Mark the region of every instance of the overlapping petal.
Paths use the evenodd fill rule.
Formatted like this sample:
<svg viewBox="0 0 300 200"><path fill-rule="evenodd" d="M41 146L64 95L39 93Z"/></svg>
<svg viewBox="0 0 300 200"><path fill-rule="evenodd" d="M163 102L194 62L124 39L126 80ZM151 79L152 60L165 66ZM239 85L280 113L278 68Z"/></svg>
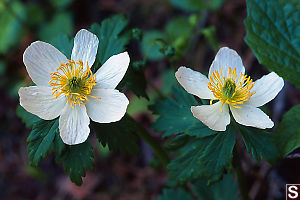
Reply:
<svg viewBox="0 0 300 200"><path fill-rule="evenodd" d="M255 92L255 93L249 100L245 102L246 105L250 105L255 107L259 107L267 103L276 97L279 92L280 92L284 85L284 80L275 73L273 72L272 72L267 75L264 76L255 82L254 86L251 90L251 92Z"/></svg>
<svg viewBox="0 0 300 200"><path fill-rule="evenodd" d="M191 70L191 69L181 66L175 74L175 76L178 81L187 92L197 96L200 98L207 99L214 99L214 95L208 87L208 83L209 81L207 77L199 72Z"/></svg>
<svg viewBox="0 0 300 200"><path fill-rule="evenodd" d="M210 129L218 131L224 131L226 130L226 126L230 123L230 118L228 105L223 103L219 101L219 102L216 103L211 105L193 106L191 107L191 111L193 114L193 116L200 120L203 124L207 125Z"/></svg>
<svg viewBox="0 0 300 200"><path fill-rule="evenodd" d="M101 98L102 99L90 98L89 99L89 100L87 104L86 103L87 111L88 115L93 121L101 123L108 123L118 121L125 115L127 107L129 103L128 99L127 98L124 94L119 92L118 90L112 89L107 89L100 88L96 89L93 89L92 94L90 95L97 97Z"/></svg>
<svg viewBox="0 0 300 200"><path fill-rule="evenodd" d="M51 120L59 116L64 107L66 103L66 98L62 95L61 95L57 98L56 98L52 95L52 91L50 87L40 86L33 86L29 87L23 87L19 89L20 103L20 104L23 108L29 112L34 114L45 120Z"/></svg>
<svg viewBox="0 0 300 200"><path fill-rule="evenodd" d="M49 86L50 77L50 73L53 73L60 65L60 63L64 63L68 62L66 56L61 53L61 52L51 45L47 43L39 41L36 41L31 44L25 51L23 55L23 61L26 67L26 69L33 82L37 85L45 86Z"/></svg>
<svg viewBox="0 0 300 200"><path fill-rule="evenodd" d="M60 135L64 143L71 145L79 144L85 141L88 137L90 130L89 128L90 118L96 122L107 123L118 121L125 115L129 102L126 96L115 88L124 76L129 65L130 59L128 53L126 52L110 57L96 73L98 86L92 88L92 97L88 97L89 101L84 105L75 105L70 102L68 103L65 95L70 95L64 92L57 96L53 96L53 90L50 86L49 82L51 78L50 74L55 72L62 64L68 62L67 58L61 52L51 45L47 43L38 41L31 44L26 50L23 55L24 63L31 78L38 86L27 87L19 89L20 101L20 105L24 107L27 111L32 113L46 120L50 120L60 116L59 121L59 125ZM71 59L78 63L80 59L83 63L83 69L78 70L86 70L87 63L91 67L95 61L99 42L97 36L82 28L76 35L74 41L74 47L72 51ZM60 90L60 88L53 89Z"/></svg>
<svg viewBox="0 0 300 200"><path fill-rule="evenodd" d="M216 55L214 60L211 65L209 71L209 77L211 76L213 72L218 71L220 74L222 70L222 75L225 77L229 76L228 75L229 67L231 67L232 71L235 67L236 71L236 73L238 77L237 79L237 81L241 73L243 74L245 73L245 69L241 58L236 51L233 50L227 47L224 47L220 49Z"/></svg>
<svg viewBox="0 0 300 200"><path fill-rule="evenodd" d="M64 143L68 144L69 145L74 145L82 143L88 138L90 131L89 126L90 120L88 116L86 111L86 107L84 105L78 106L78 105L73 108L72 108L70 104L65 104L65 106L63 110L59 119L59 127L60 135Z"/></svg>
<svg viewBox="0 0 300 200"><path fill-rule="evenodd" d="M274 125L273 121L270 119L268 115L267 115L261 110L260 109L253 106L245 105L240 105L243 107L239 109L232 106L230 106L230 109L236 122L237 122L243 125L248 126L259 128L261 129L272 128Z"/></svg>
<svg viewBox="0 0 300 200"><path fill-rule="evenodd" d="M83 62L84 66L85 67L86 67L88 62L89 67L91 67L94 63L96 57L98 46L99 41L96 35L84 29L81 29L76 35L74 39L74 46L72 52L71 59L78 63L79 59Z"/></svg>
<svg viewBox="0 0 300 200"><path fill-rule="evenodd" d="M106 88L113 89L117 86L124 76L126 72L129 65L130 60L129 56L127 52L124 52L110 57L98 70L95 74L97 79L96 82L98 83L97 88Z"/></svg>

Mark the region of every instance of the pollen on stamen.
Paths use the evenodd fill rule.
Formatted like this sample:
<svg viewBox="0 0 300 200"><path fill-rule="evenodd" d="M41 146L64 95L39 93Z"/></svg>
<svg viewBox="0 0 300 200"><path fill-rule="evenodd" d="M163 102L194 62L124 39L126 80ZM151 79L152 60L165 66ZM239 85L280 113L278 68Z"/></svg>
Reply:
<svg viewBox="0 0 300 200"><path fill-rule="evenodd" d="M237 108L241 108L241 106L239 106L250 99L250 97L256 92L250 92L253 87L255 82L248 76L241 73L239 77L239 79L236 73L236 67L232 70L230 66L226 77L224 77L222 72L223 68L221 68L221 72L217 71L217 70L213 72L213 74L208 78L210 78L210 82L208 83L208 87L216 98L210 101L211 105L214 100L218 100L222 102L223 102L222 107L224 103L230 104L234 107Z"/></svg>
<svg viewBox="0 0 300 200"><path fill-rule="evenodd" d="M87 103L89 97L93 98L100 99L99 97L95 97L91 95L91 91L93 86L97 85L96 80L96 75L93 74L89 67L87 62L87 68L85 71L83 68L83 63L80 59L78 63L73 60L68 60L68 63L63 63L58 67L56 72L50 74L51 78L49 83L52 87L53 92L52 95L56 98L63 94L67 97L67 103L71 103L72 109L76 105L83 105Z"/></svg>

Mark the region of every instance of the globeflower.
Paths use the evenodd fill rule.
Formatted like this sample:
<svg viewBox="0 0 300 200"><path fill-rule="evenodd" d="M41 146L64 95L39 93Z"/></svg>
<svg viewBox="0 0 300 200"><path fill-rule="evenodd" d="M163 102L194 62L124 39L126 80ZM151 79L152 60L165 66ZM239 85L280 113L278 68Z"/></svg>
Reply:
<svg viewBox="0 0 300 200"><path fill-rule="evenodd" d="M203 99L210 99L210 105L192 106L191 111L194 117L198 119L210 128L210 129L218 131L226 131L226 126L230 123L230 119L229 108L235 121L242 125L254 127L262 129L268 128L272 128L274 125L273 121L261 110L257 108L267 103L276 97L284 85L283 79L273 72L266 75L254 82L248 75L245 75L245 70L240 56L234 50L224 47L219 50L213 62L210 67L208 78L199 72L197 72L185 67L180 67L175 74L178 81L186 91Z"/></svg>
<svg viewBox="0 0 300 200"><path fill-rule="evenodd" d="M25 51L23 55L23 61L26 67L27 72L36 86L25 87L19 88L20 105L26 110L45 120L51 120L59 117L59 127L60 135L64 143L71 145L82 143L87 139L90 131L89 127L90 119L99 123L108 123L118 121L124 116L129 102L126 96L115 89L125 74L129 64L130 60L128 53L126 52L115 55L111 57L93 74L90 68L94 63L96 56L99 42L97 36L82 28L76 35L74 39L74 45L70 61L58 50L50 44L40 41L33 42Z"/></svg>

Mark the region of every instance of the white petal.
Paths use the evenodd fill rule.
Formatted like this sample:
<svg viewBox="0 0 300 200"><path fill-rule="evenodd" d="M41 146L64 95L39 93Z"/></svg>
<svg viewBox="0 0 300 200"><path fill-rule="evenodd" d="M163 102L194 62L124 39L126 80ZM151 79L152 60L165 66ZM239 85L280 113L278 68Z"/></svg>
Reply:
<svg viewBox="0 0 300 200"><path fill-rule="evenodd" d="M119 121L125 114L129 102L127 98L124 94L119 92L118 90L112 89L104 89L100 88L98 89L93 89L91 95L96 97L100 97L102 99L90 98L89 99L89 100L87 104L86 103L87 111L88 115L93 121L101 123L107 123Z"/></svg>
<svg viewBox="0 0 300 200"><path fill-rule="evenodd" d="M242 105L241 104L242 108L235 108L232 106L230 106L231 111L235 120L239 123L243 125L248 126L254 127L262 129L268 128L272 128L274 125L273 121L261 110L260 109L253 106L246 105Z"/></svg>
<svg viewBox="0 0 300 200"><path fill-rule="evenodd" d="M227 47L222 47L218 52L213 62L210 67L209 72L209 77L211 76L213 72L217 71L221 72L221 68L222 70L222 75L225 77L229 76L228 75L229 67L231 67L232 71L235 67L236 69L236 73L238 77L237 80L242 72L243 75L245 73L245 69L241 58L236 51L231 49Z"/></svg>
<svg viewBox="0 0 300 200"><path fill-rule="evenodd" d="M98 46L99 41L96 35L84 29L81 29L76 35L74 39L74 46L72 52L71 59L78 63L79 59L83 62L84 66L84 70L87 65L87 62L90 68L94 63L96 57Z"/></svg>
<svg viewBox="0 0 300 200"><path fill-rule="evenodd" d="M226 103L224 105L221 101L218 102L212 105L192 106L191 109L193 116L200 120L203 124L207 125L210 129L218 131L224 131L226 130L226 126L230 123L230 118L228 106ZM221 108L222 106L222 111L221 112ZM222 105L222 103L223 104L223 108Z"/></svg>
<svg viewBox="0 0 300 200"><path fill-rule="evenodd" d="M213 99L215 98L213 94L209 88L207 83L209 82L208 78L204 75L199 72L193 70L182 66L182 67L179 68L175 74L175 76L178 81L187 92L197 96L200 98L207 99Z"/></svg>
<svg viewBox="0 0 300 200"><path fill-rule="evenodd" d="M98 70L95 74L97 79L96 82L98 83L97 88L107 88L114 89L122 79L124 76L126 72L129 65L130 59L130 58L127 52L124 52L110 57Z"/></svg>
<svg viewBox="0 0 300 200"><path fill-rule="evenodd" d="M284 85L284 80L275 73L273 72L272 72L267 75L263 76L263 77L256 81L252 89L251 88L251 92L255 92L255 93L249 100L245 102L246 105L250 105L255 107L259 107L267 103L276 97L279 92L280 92Z"/></svg>
<svg viewBox="0 0 300 200"><path fill-rule="evenodd" d="M49 86L50 77L50 73L52 73L56 71L56 70L60 65L60 63L64 63L68 62L66 56L61 53L61 52L51 45L47 43L39 41L36 41L31 44L25 51L23 55L23 61L26 67L27 71L33 82L37 85Z"/></svg>
<svg viewBox="0 0 300 200"><path fill-rule="evenodd" d="M90 131L89 126L90 120L88 116L86 111L86 107L84 105L78 106L74 106L74 108L72 108L70 104L66 104L59 119L59 127L60 135L64 143L68 144L69 145L74 145L82 143L87 140Z"/></svg>
<svg viewBox="0 0 300 200"><path fill-rule="evenodd" d="M51 120L59 116L66 103L66 99L64 95L60 95L57 99L52 95L52 91L50 87L40 86L32 86L30 87L21 87L19 90L20 101L20 105L26 110L31 113L32 113L45 120Z"/></svg>

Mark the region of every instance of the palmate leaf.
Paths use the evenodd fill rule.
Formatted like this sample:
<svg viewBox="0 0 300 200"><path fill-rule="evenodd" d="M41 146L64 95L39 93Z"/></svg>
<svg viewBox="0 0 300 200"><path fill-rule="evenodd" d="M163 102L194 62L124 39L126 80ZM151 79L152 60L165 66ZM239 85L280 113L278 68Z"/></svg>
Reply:
<svg viewBox="0 0 300 200"><path fill-rule="evenodd" d="M159 131L164 131L163 137L174 135L181 133L185 133L189 135L199 137L203 137L216 134L216 132L210 129L193 116L191 112L190 107L198 104L194 97L190 94L186 92L183 88L179 86L175 86L172 90L172 94L176 100L172 99L170 97L163 101L159 101L159 102L151 108L156 114L160 114L158 120L154 123L153 128Z"/></svg>
<svg viewBox="0 0 300 200"><path fill-rule="evenodd" d="M297 148L300 147L300 126L299 128L300 120L300 105L297 105L292 108L284 115L283 119L278 126L276 130L276 136L275 134L276 139L276 143L280 152L281 159L282 158L290 153Z"/></svg>
<svg viewBox="0 0 300 200"><path fill-rule="evenodd" d="M125 51L125 47L129 42L132 38L131 32L126 32L127 26L128 26L128 22L127 18L123 15L117 15L106 19L102 21L101 25L97 24L92 24L90 31L97 35L99 42L98 50L96 60L92 69L95 73L107 59L112 56L120 53ZM134 63L131 61L128 69L122 81L118 87L126 86L130 89L139 97L144 97L148 99L146 92L146 87L147 85L144 74L144 67L133 67Z"/></svg>
<svg viewBox="0 0 300 200"><path fill-rule="evenodd" d="M137 131L136 122L130 116L126 114L120 121L112 123L105 124L93 123L91 125L93 129L96 133L98 139L104 147L107 145L111 151L118 152L134 154L137 154L139 151L139 146L137 143L138 139L136 135L135 136L135 131Z"/></svg>
<svg viewBox="0 0 300 200"><path fill-rule="evenodd" d="M279 153L277 148L275 144L275 134L273 134L269 132L263 130L250 127L246 127L241 125L239 125L239 129L244 142L246 147L247 151L252 154L253 157L258 161L260 161L261 157L261 156L267 161L271 163L272 163L276 162L279 158Z"/></svg>
<svg viewBox="0 0 300 200"><path fill-rule="evenodd" d="M169 178L171 183L180 184L189 181L195 180L201 177L204 177L208 179L208 183L214 182L222 178L224 172L231 168L232 153L235 143L235 131L230 125L225 132L219 132L218 134L201 138L196 138L190 137L189 142L184 145L180 151L182 153L168 165L169 173Z"/></svg>
<svg viewBox="0 0 300 200"><path fill-rule="evenodd" d="M76 145L70 145L72 146L67 145L66 148L61 155L57 155L56 160L58 163L62 163L63 165L64 171L69 174L71 181L75 183L77 185L81 185L82 183L82 177L86 176L85 170L87 169L92 170L94 161L93 154L93 150L89 140L88 140L83 143Z"/></svg>
<svg viewBox="0 0 300 200"><path fill-rule="evenodd" d="M73 32L74 26L72 15L70 12L59 12L61 13L56 13L51 20L46 22L47 23L42 23L39 29L38 34L39 38L43 41L48 42L52 40L53 38L58 37L63 34L65 34L69 36L71 36L72 32Z"/></svg>
<svg viewBox="0 0 300 200"><path fill-rule="evenodd" d="M30 128L34 125L33 124L41 120L39 117L26 111L24 108L19 105L18 105L16 110L16 114L22 121L26 126L26 128Z"/></svg>
<svg viewBox="0 0 300 200"><path fill-rule="evenodd" d="M51 44L57 48L60 51L69 59L71 58L71 55L73 47L74 40L72 39L71 41L69 38L66 34L61 34L60 36L52 38L50 41L50 45Z"/></svg>
<svg viewBox="0 0 300 200"><path fill-rule="evenodd" d="M93 70L95 71L111 56L125 51L125 47L129 42L131 38L130 34L125 34L124 31L128 24L128 20L126 19L124 15L116 15L114 16L106 19L102 21L101 25L97 24L93 24L90 29L90 31L96 35L98 36L99 42L98 50L96 60L96 65L94 65L95 69Z"/></svg>
<svg viewBox="0 0 300 200"><path fill-rule="evenodd" d="M197 182L193 184L193 188L197 196L205 200L222 200L220 199L229 200L237 200L238 198L238 186L232 174L227 174L225 175L224 175L222 180L209 186L208 187L207 182L205 179L201 179L197 181Z"/></svg>
<svg viewBox="0 0 300 200"><path fill-rule="evenodd" d="M162 193L156 200L194 200L194 199L191 194L187 192L181 188L177 188L179 189L164 189Z"/></svg>
<svg viewBox="0 0 300 200"><path fill-rule="evenodd" d="M131 89L134 94L138 97L143 97L149 100L149 98L146 92L147 86L147 82L144 74L145 64L147 63L143 62L138 61L134 62L131 62L125 75L121 82L119 84L117 88L121 88L124 86L126 86Z"/></svg>
<svg viewBox="0 0 300 200"><path fill-rule="evenodd" d="M51 151L55 153L57 155L61 155L66 148L67 146L62 140L60 136L59 130L57 129L54 140L53 141L51 148Z"/></svg>
<svg viewBox="0 0 300 200"><path fill-rule="evenodd" d="M55 120L40 120L35 123L34 122L33 128L30 134L27 139L28 145L29 159L30 165L34 166L38 165L41 159L45 158L48 152L55 137L55 135L58 130L58 119L53 119Z"/></svg>
<svg viewBox="0 0 300 200"><path fill-rule="evenodd" d="M300 12L300 5L299 0L291 0L287 1L283 0L247 0L247 7L248 15L245 22L247 33L245 40L256 56L261 64L265 65L269 70L274 71L287 80L293 83L298 87L300 87Z"/></svg>

